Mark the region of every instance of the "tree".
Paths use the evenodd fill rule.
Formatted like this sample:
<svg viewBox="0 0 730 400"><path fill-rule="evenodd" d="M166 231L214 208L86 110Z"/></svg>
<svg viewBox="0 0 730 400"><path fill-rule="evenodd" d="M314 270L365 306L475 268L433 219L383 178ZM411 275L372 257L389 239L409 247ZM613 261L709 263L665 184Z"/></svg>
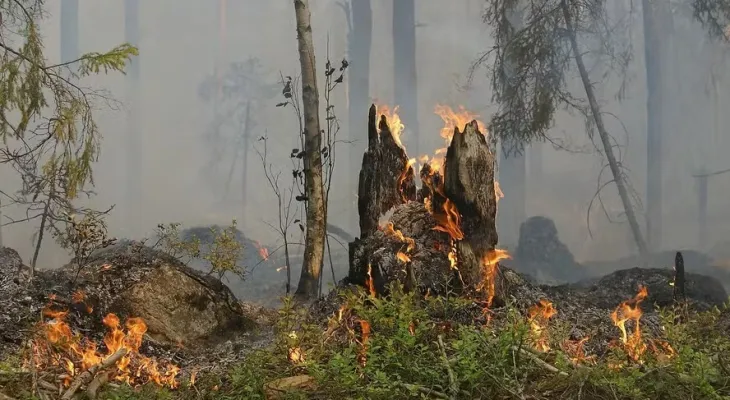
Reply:
<svg viewBox="0 0 730 400"><path fill-rule="evenodd" d="M370 0L353 0L343 5L348 23L348 59L351 63L348 82L348 135L350 139L349 162L349 176L352 181L348 189L356 193L359 173L361 167L362 155L366 151L367 144L361 140L363 127L366 126L367 116L367 111L370 102L369 89L369 68L372 38L372 12ZM349 205L350 229L355 233L358 228L358 222L354 199Z"/></svg>
<svg viewBox="0 0 730 400"><path fill-rule="evenodd" d="M122 72L127 62L138 53L136 48L127 44L120 45L106 53L89 53L60 64L52 64L45 58L37 21L44 17L43 1L39 0L0 1L0 47L2 54L0 61L0 126L0 162L16 170L23 185L16 193L0 192L14 204L26 207L26 217L12 220L5 224L41 220L41 225L36 242L35 260L46 230L62 235L72 215L99 213L93 210L77 206L75 202L81 194L91 195L87 187L93 184L92 166L99 156L101 135L91 112L97 101L111 101L105 92L82 87L78 82L80 78L102 72Z"/></svg>
<svg viewBox="0 0 730 400"><path fill-rule="evenodd" d="M323 263L326 228L326 210L324 202L323 174L321 150L321 133L319 115L319 98L316 75L316 67L311 22L311 15L308 0L294 0L297 31L298 48L301 70L302 101L304 122L304 150L305 200L307 204L306 216L307 220L304 257L300 280L295 295L304 300L308 300L317 296L319 280Z"/></svg>
<svg viewBox="0 0 730 400"><path fill-rule="evenodd" d="M249 163L248 158L251 149L252 137L256 124L256 115L261 106L277 94L278 85L269 83L270 79L258 59L251 57L245 61L232 63L226 71L219 71L205 78L198 87L199 98L212 105L213 115L205 135L205 139L211 152L207 171L209 175L208 182L216 182L221 167L225 168L224 199L228 195L234 174L240 171L241 175L242 205L245 209L247 202L247 175Z"/></svg>
<svg viewBox="0 0 730 400"><path fill-rule="evenodd" d="M419 146L418 107L416 53L416 35L415 0L393 0L392 30L394 58L394 101L399 107L402 120L408 133L405 137L408 149L415 155L420 155Z"/></svg>
<svg viewBox="0 0 730 400"><path fill-rule="evenodd" d="M532 0L525 7L527 25L516 32L507 17L519 7L518 2L513 0L489 0L484 22L494 26L495 50L484 55L477 63L482 63L494 54L492 69L494 73L492 83L495 99L508 107L494 116L491 121L492 133L502 141L512 143L513 148L520 149L533 140L545 138L548 130L552 126L556 109L563 107L577 110L586 117L589 138L593 139L595 130L600 140L600 151L604 154L620 197L637 246L645 260L649 252L635 214L624 168L614 152L616 146L603 121L603 115L585 64L586 53L580 49L592 40L597 41L601 49L615 56L615 41L610 37L621 28L612 26L606 17L606 1L582 0ZM722 37L726 26L730 23L730 3L707 0L694 0L691 4L695 17L707 26L712 36ZM586 99L577 98L567 89L566 74L574 63L578 70ZM514 60L515 73L511 76L505 73L508 60ZM607 68L614 67L616 58L623 62L626 57L613 57Z"/></svg>
<svg viewBox="0 0 730 400"><path fill-rule="evenodd" d="M526 158L523 151L510 151L510 145L508 141L502 146L498 166L500 187L503 194L510 200L501 204L497 215L499 228L500 240L506 248L514 248L519 240L519 227L526 217L525 207L526 185ZM524 23L522 10L512 10L511 14L506 17L514 31L519 31ZM505 63L505 77L511 77L514 73L514 60L508 59ZM505 104L503 112L507 111L509 104Z"/></svg>

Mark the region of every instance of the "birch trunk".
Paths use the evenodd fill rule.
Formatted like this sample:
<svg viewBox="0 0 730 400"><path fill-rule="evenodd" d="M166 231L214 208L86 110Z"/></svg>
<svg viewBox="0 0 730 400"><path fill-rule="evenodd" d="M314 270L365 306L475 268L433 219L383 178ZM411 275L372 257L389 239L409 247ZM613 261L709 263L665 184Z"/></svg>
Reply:
<svg viewBox="0 0 730 400"><path fill-rule="evenodd" d="M304 258L299 284L295 295L302 300L308 300L317 296L319 277L322 269L324 250L326 226L321 155L321 137L319 115L319 106L313 41L312 37L311 18L308 0L294 0L296 19L298 47L301 69L302 97L304 121L304 151L305 193L308 200Z"/></svg>

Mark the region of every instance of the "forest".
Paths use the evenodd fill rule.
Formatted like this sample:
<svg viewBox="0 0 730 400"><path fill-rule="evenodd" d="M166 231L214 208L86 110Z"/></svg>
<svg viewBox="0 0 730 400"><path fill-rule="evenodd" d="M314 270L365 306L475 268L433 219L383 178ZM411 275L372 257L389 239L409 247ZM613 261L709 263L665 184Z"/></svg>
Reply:
<svg viewBox="0 0 730 400"><path fill-rule="evenodd" d="M0 0L0 400L139 399L616 399L730 399L730 252L725 239L727 222L725 106L729 80L725 63L730 50L730 0L461 0L452 2L403 0L167 1Z"/></svg>

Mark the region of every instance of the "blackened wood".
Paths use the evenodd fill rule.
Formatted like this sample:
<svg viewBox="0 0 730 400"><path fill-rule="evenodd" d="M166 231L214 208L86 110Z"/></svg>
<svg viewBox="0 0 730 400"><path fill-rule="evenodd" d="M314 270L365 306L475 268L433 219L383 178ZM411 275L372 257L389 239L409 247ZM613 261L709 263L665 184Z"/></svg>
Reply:
<svg viewBox="0 0 730 400"><path fill-rule="evenodd" d="M675 275L673 293L675 302L680 302L685 300L685 271L683 257L681 252L677 252L675 258Z"/></svg>
<svg viewBox="0 0 730 400"><path fill-rule="evenodd" d="M461 215L461 229L464 235L463 240L457 242L459 265L462 277L467 285L472 285L478 282L483 260L495 248L498 239L495 220L496 214L496 199L494 185L494 177L495 157L491 151L484 135L479 131L477 121L472 121L466 125L463 132L459 132L457 127L447 151L444 167L444 193L449 200L453 202Z"/></svg>
<svg viewBox="0 0 730 400"><path fill-rule="evenodd" d="M413 167L408 165L408 158L405 151L396 141L388 126L385 116L382 116L376 126L376 107L372 105L369 112L368 125L368 148L363 157L362 166L359 178L358 203L360 234L360 239L365 239L377 230L379 218L393 207L411 200L415 200L416 194Z"/></svg>

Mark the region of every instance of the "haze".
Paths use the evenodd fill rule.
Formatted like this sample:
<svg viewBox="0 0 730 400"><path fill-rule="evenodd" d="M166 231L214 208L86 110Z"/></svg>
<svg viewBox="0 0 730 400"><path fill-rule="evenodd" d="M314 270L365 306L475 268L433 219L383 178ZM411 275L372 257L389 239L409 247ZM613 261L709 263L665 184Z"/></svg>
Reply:
<svg viewBox="0 0 730 400"><path fill-rule="evenodd" d="M124 105L117 110L100 103L96 118L104 138L99 162L95 169L96 195L89 203L96 208L117 205L109 218L111 235L132 239L151 235L158 223L181 222L186 226L230 223L235 217L246 236L272 248L280 237L266 223L276 224L275 197L263 175L263 167L252 147L248 154L246 199L241 198L242 166L235 168L227 196L224 188L233 155L214 156L204 137L212 122L212 106L199 97L199 85L218 68L254 57L260 61L267 83L277 84L280 74L297 76L299 68L293 10L290 0L228 0L224 40L222 47L218 3L210 0L140 0L139 90L135 97L128 95L124 76L104 75L83 82L87 85L106 89ZM726 118L707 93L704 77L719 50L705 43L706 32L697 24L684 21L682 44L699 49L695 58L678 53L673 65L681 78L672 89L670 120L675 124L663 135L663 234L661 248L669 250L692 249L709 250L724 242L728 233L730 174L710 178L707 241L699 244L698 208L695 173L730 168L730 140L722 128ZM526 216L541 215L554 219L561 237L579 261L615 259L635 252L627 224L611 224L597 204L590 215L591 238L588 233L586 214L604 161L587 139L582 117L561 112L550 135L575 151L568 151L540 142L527 150ZM477 70L470 87L465 88L469 69L478 56L492 46L490 30L481 20L482 0L461 0L447 6L443 0L416 1L418 100L420 148L430 154L443 143L438 134L443 122L433 112L435 105L463 106L487 121L494 110L486 69ZM641 198L645 199L646 143L646 98L640 17L632 37L635 49L624 101L616 101L619 80L597 85L607 116L608 129L620 144L624 165L631 169L629 179ZM79 51L105 51L125 41L124 0L79 1ZM393 106L392 0L373 0L373 40L370 64L370 95L373 100ZM297 122L290 108L274 107L282 99L277 95L256 112L253 139L266 135L269 139L269 160L290 176L289 153L297 146ZM333 0L311 0L319 83L327 52L336 64L347 55L347 23L341 7ZM330 222L358 235L347 214L356 211L356 177L347 176L346 167L336 173L330 209ZM60 62L60 1L48 1L48 17L41 23L48 59ZM3 245L17 249L26 261L31 256L35 223L3 226ZM342 123L341 139L366 141L366 110L362 110L362 131L347 132L347 85L336 88L332 99ZM69 256L48 240L41 254L40 267L54 267L66 262ZM515 244L518 220L500 220L500 240L508 249ZM138 152L128 155L129 111L134 113L141 141ZM613 185L602 192L607 211L619 220L622 209ZM17 184L14 172L0 164L0 178L5 191ZM131 164L140 169L138 189L127 185ZM2 214L18 218L24 210L5 206ZM346 163L347 142L338 146L339 159ZM509 182L499 180L507 196L499 206L509 203ZM720 67L719 92L723 98L727 90ZM220 165L211 173L210 162L220 159ZM617 1L617 7L628 6L629 2Z"/></svg>

